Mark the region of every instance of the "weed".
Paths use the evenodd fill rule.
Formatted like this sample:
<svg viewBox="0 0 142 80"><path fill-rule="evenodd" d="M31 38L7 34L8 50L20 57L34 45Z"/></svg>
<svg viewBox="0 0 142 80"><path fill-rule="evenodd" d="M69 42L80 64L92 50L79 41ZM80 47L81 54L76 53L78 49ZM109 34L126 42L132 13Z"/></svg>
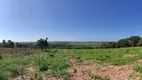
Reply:
<svg viewBox="0 0 142 80"><path fill-rule="evenodd" d="M91 76L92 80L111 80L108 78L103 78L97 75L93 74L89 75Z"/></svg>
<svg viewBox="0 0 142 80"><path fill-rule="evenodd" d="M137 72L141 72L142 74L142 66L138 65L134 67L133 70Z"/></svg>

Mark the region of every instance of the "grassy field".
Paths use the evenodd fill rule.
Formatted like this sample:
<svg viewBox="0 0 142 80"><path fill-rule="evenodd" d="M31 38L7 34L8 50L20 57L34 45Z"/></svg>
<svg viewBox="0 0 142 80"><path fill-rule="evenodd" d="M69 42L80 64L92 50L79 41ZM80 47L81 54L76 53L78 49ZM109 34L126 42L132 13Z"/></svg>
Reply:
<svg viewBox="0 0 142 80"><path fill-rule="evenodd" d="M92 62L85 65L89 67L90 67L90 70L93 67L95 67L96 70L100 70L100 68L109 68L109 66L113 66L114 69L116 69L114 67L122 67L126 65L133 65L132 69L133 71L138 73L142 73L142 65L140 61L142 58L142 48L138 47L136 48L130 48L110 49L60 49L54 50L54 49L46 51L39 51L41 50L34 51L27 53L7 54L1 54L0 61L0 80L12 80L18 77L18 76L22 76L24 75L30 77L34 79L43 80L43 75L47 75L45 76L48 77L48 80L53 77L54 78L66 78L72 75L71 74L71 73L67 70L75 64L76 65L74 71L74 73L77 73L75 69L77 69L85 66L84 62L93 60L96 62ZM110 76L105 77L96 73L96 74L92 72L87 72L88 76L94 80L115 80ZM137 75L133 73L134 74L128 74L131 76L128 76L133 78L137 76L141 77L141 75ZM73 60L76 60L76 62L72 63ZM95 66L89 66L87 65L94 65L95 63ZM100 66L96 68L96 65ZM102 66L103 64L103 67L99 67ZM91 74L91 76L88 75ZM140 64L135 64L138 63ZM82 71L83 73L83 68ZM30 71L29 69L30 67Z"/></svg>

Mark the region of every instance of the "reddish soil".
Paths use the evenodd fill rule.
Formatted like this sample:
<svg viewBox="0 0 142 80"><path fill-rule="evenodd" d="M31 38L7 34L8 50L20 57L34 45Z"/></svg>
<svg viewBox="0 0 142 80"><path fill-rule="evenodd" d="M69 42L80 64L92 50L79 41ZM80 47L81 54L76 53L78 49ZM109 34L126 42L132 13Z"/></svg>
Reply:
<svg viewBox="0 0 142 80"><path fill-rule="evenodd" d="M134 78L130 78L129 76L134 73L136 73L133 70L134 64L125 65L121 66L103 65L101 65L96 62L94 61L96 60L84 60L83 62L79 62L75 59L71 57L68 57L68 58L70 61L72 66L68 69L68 70L71 75L66 78L61 78L51 77L47 77L45 73L43 72L41 72L42 79L45 80L92 80L90 76L88 75L90 74L94 74L99 76L103 78L110 78L112 80L139 80L140 78L139 76ZM15 79L13 80L37 80L34 78L32 78L24 76L20 76ZM34 74L35 74L36 70L32 67L29 67L25 69L29 71ZM136 64L138 64L142 63L142 60L138 60L137 59Z"/></svg>
<svg viewBox="0 0 142 80"><path fill-rule="evenodd" d="M95 74L104 78L110 78L112 80L129 80L129 76L132 72L133 74L133 64L121 66L111 66L113 65L107 66L99 65L99 64L92 62L92 63L95 63L90 65L89 66L88 62L91 63L91 62L87 61L87 63L85 60L85 62L81 64L74 59L70 57L69 60L71 61L72 65L73 66L69 69L69 73L70 71L73 75L74 76L70 79L73 80L91 80L91 76L90 78L89 74Z"/></svg>

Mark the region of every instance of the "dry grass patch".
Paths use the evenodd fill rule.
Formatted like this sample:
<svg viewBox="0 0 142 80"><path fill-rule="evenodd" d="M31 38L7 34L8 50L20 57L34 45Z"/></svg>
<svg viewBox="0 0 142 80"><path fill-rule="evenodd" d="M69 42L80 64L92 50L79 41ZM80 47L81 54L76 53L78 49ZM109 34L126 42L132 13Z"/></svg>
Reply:
<svg viewBox="0 0 142 80"><path fill-rule="evenodd" d="M138 54L124 54L123 57L133 57L138 56Z"/></svg>
<svg viewBox="0 0 142 80"><path fill-rule="evenodd" d="M70 57L69 59L72 64L72 67L69 68L69 72L72 73L73 76L72 76L70 80L91 80L91 76L88 75L91 74L95 74L103 78L107 78L106 79L110 78L112 80L129 80L129 75L133 73L133 64L121 66L115 66L109 65L107 66L101 65L97 63L91 64L92 65L84 64L78 64L80 63L76 61L76 59ZM82 61L86 63L86 62L89 63L87 62L92 62L92 59L91 61L87 60L88 61Z"/></svg>

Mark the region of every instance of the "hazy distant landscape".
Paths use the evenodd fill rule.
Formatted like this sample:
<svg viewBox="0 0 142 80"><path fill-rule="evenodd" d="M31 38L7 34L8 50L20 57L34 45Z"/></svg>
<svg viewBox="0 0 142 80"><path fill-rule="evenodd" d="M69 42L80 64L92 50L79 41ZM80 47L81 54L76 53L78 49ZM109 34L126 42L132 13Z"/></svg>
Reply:
<svg viewBox="0 0 142 80"><path fill-rule="evenodd" d="M3 40L0 45L0 69L1 67L0 74L0 80L130 80L135 80L139 79L140 80L142 79L142 74L141 76L142 70L142 52L141 48L142 44L142 38L138 36L131 36L131 37L118 40L117 42L97 42L93 41L89 42L80 42L64 41L48 42L48 38L44 39L40 39L35 42L14 42L11 40Z"/></svg>
<svg viewBox="0 0 142 80"><path fill-rule="evenodd" d="M0 80L142 80L142 1L138 0L0 0Z"/></svg>

